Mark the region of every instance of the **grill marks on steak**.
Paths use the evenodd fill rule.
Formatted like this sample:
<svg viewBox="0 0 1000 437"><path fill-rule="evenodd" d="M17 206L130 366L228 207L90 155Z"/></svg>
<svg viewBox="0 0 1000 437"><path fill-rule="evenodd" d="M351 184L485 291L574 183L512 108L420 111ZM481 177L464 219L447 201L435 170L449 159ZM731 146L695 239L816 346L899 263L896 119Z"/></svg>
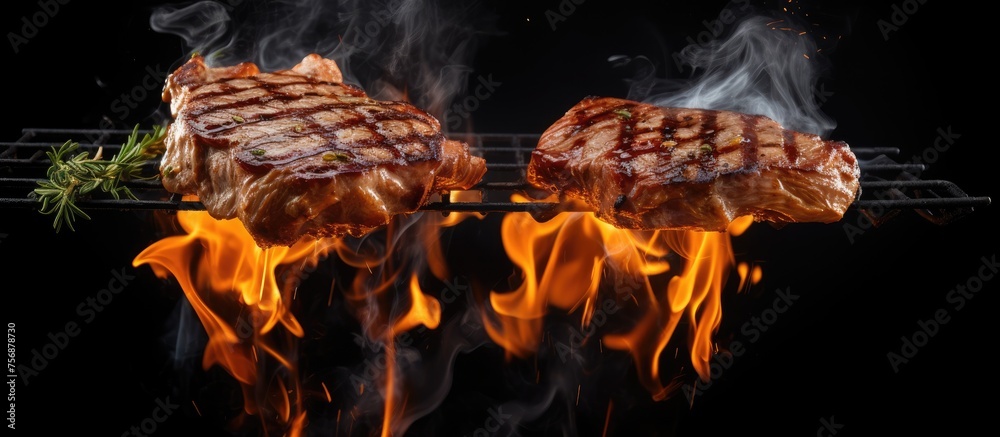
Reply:
<svg viewBox="0 0 1000 437"><path fill-rule="evenodd" d="M466 144L444 138L438 120L406 102L376 101L357 88L343 83L335 62L311 54L292 69L262 74L254 64L246 63L231 67L209 68L200 57L194 57L169 77L163 94L176 119L169 128L162 166L164 187L173 192L197 195L213 218L240 218L260 246L289 245L306 235L320 237L348 234L361 235L388 222L392 216L416 211L434 191L471 188L485 173L485 161L471 154Z"/></svg>
<svg viewBox="0 0 1000 437"><path fill-rule="evenodd" d="M750 214L758 221L789 222L833 222L839 220L858 194L860 171L856 159L845 142L823 140L815 135L788 130L766 117L726 111L680 108L666 108L621 99L592 97L582 100L542 134L528 168L528 180L535 186L586 202L600 218L621 228L640 229L682 229L723 231L734 218Z"/></svg>

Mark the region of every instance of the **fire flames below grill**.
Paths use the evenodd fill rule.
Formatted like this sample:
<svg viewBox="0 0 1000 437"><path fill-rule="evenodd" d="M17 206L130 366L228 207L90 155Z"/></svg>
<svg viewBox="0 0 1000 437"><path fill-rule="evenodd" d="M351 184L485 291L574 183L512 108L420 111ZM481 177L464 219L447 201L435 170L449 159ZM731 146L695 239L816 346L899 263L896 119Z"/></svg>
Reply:
<svg viewBox="0 0 1000 437"><path fill-rule="evenodd" d="M202 211L180 211L176 216L186 234L168 237L154 243L134 258L134 266L148 265L159 278L174 278L209 336L201 361L205 370L219 365L241 385L246 417L257 417L266 435L302 435L310 423L309 411L314 403L339 403L336 418L338 430L368 430L383 435L403 435L413 422L434 409L441 396L410 389L407 379L421 379L420 371L402 370L401 357L409 331L438 329L443 320L442 306L456 301L454 295L426 293L420 284L430 277L450 285L457 278L476 278L476 271L452 271L441 232L474 215L452 216L424 213L399 218L385 227L383 238L334 238L300 241L290 247L258 248L239 220L217 221ZM709 360L716 349L713 338L722 318L721 297L724 290L739 290L762 279L760 269L735 260L730 240L753 223L749 216L735 221L728 232L660 231L626 231L597 220L592 213L563 213L541 223L526 213L509 213L502 218L500 231L505 252L514 267L508 286L486 285L474 279L469 308L463 313L492 343L503 348L508 361L532 359L543 345L552 316L573 324L574 339L556 346L559 355L575 356L575 349L598 343L601 350L622 351L632 357L638 379L657 402L676 393L678 377L662 370L667 343L683 332L695 378L710 379ZM382 354L376 379L351 377L349 382L303 374L297 342L320 334L307 332L296 315L296 301L306 289L308 273L331 254L337 254L332 262L352 272L354 277L330 285L329 306L337 289L342 291L342 302L362 329L359 345L375 345ZM442 344L432 348L459 352L459 346ZM740 277L739 286L726 286L731 275ZM450 368L456 354L452 352L441 366ZM453 341L451 336L440 336L442 342ZM449 369L426 369L437 374Z"/></svg>

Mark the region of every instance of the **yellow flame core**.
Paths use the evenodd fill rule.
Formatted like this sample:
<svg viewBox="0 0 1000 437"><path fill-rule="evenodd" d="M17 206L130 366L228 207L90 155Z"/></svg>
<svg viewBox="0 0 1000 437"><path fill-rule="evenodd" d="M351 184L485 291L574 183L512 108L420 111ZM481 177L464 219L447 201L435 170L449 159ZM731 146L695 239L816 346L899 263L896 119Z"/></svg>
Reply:
<svg viewBox="0 0 1000 437"><path fill-rule="evenodd" d="M302 241L290 247L259 248L238 220L216 220L203 211L179 211L176 217L187 235L167 237L150 245L134 259L133 266L149 265L159 278L174 276L209 336L201 364L206 369L218 364L240 382L243 388L245 410L251 414L265 413L276 415L289 435L300 435L305 420L295 360L281 349L290 337L303 337L303 329L289 309L297 283L296 276L308 265L313 265L335 246L333 239ZM266 378L269 383L263 393L258 389L263 376L271 373L290 375L286 378ZM280 269L290 274L280 286L275 272ZM282 333L274 332L277 326L284 328ZM263 353L268 359L263 361L258 353Z"/></svg>
<svg viewBox="0 0 1000 437"><path fill-rule="evenodd" d="M614 291L609 298L618 303L634 304L640 315L628 331L605 334L601 339L608 348L628 351L634 358L642 382L657 400L664 399L675 386L664 386L660 370L661 354L682 321L687 325L691 364L703 380L709 380L709 363L713 350L713 336L721 323L721 294L734 262L730 236L742 234L753 221L751 217L743 217L733 222L728 232L705 232L674 230L656 231L634 231L618 229L598 219L591 213L563 213L541 224L527 214L509 214L504 217L501 230L505 249L521 277L521 283L513 290L495 290L490 293L491 312L483 310L484 325L492 340L505 348L509 357L528 357L536 352L542 337L543 319L554 308L568 313L579 312L581 327L587 327L596 309L605 306L596 302L603 286L611 285ZM665 258L673 252L684 263L679 272L671 272L671 263ZM651 278L672 273L666 285L654 289Z"/></svg>
<svg viewBox="0 0 1000 437"><path fill-rule="evenodd" d="M205 370L217 364L239 381L243 390L245 412L259 416L269 431L278 435L301 435L307 421L296 359L287 346L306 334L290 308L305 268L315 266L327 253L335 252L344 263L357 269L353 281L345 292L345 298L355 311L355 317L366 324L366 334L373 340L384 344L388 363L381 386L384 400L383 436L398 430L406 395L398 395L394 342L397 335L421 325L434 329L440 324L441 306L437 299L422 292L414 265L396 265L392 261L398 239L394 237L396 223L390 224L386 246L369 250L346 244L343 239L303 239L289 247L260 248L238 220L216 220L203 211L180 211L176 218L186 234L168 237L151 244L134 259L133 266L148 265L159 278L174 277L210 337L201 361ZM440 279L449 274L437 237L441 228L456 223L440 218L416 222L418 239L409 242L423 246L431 274ZM393 292L397 280L406 273L410 273L408 291L402 299ZM399 312L400 302L408 307Z"/></svg>
<svg viewBox="0 0 1000 437"><path fill-rule="evenodd" d="M371 340L384 344L387 366L378 388L384 401L381 435L400 433L407 401L396 366L396 336L421 325L434 329L441 325L442 303L421 290L420 279L424 269L442 281L452 277L439 239L441 230L473 215L429 216L403 226L395 220L388 225L385 246L370 251L347 244L343 239L304 239L291 246L260 249L238 220L216 220L203 211L179 211L176 218L187 234L167 237L150 245L134 259L133 266L149 265L158 278L174 276L209 336L201 364L205 369L218 364L242 385L246 413L258 415L275 434L301 436L307 420L296 361L288 346L306 334L291 309L302 272L333 251L345 265L356 268L354 279L344 290L345 300ZM544 317L552 310L578 315L581 332L595 332L608 348L627 351L634 359L641 381L657 400L665 398L674 387L663 385L659 358L680 324L686 324L691 362L701 378L708 381L713 336L721 322L721 293L734 260L729 236L743 233L753 221L748 217L734 221L728 233L681 231L630 231L618 229L596 218L592 213L562 213L543 223L526 214L506 214L500 228L505 250L522 278L514 290L494 290L489 293L489 307L483 310L484 326L491 339L506 350L509 358L532 356L542 342ZM627 330L601 334L589 329L596 312L607 308L610 301L618 308L631 306L632 319ZM419 245L427 264L417 268L392 256L409 245ZM740 284L760 281L760 267L739 265ZM397 239L398 227L417 229L416 236ZM395 292L401 278L409 278L407 292ZM324 400L332 401L329 392L323 384ZM679 262L680 270L675 272L672 262ZM611 288L610 298L601 298Z"/></svg>

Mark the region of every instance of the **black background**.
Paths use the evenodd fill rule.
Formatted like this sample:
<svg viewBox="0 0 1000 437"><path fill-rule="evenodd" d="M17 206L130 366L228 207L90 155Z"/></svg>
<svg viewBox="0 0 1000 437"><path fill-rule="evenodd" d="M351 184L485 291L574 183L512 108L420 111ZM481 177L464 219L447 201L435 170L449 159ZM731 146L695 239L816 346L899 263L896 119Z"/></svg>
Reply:
<svg viewBox="0 0 1000 437"><path fill-rule="evenodd" d="M978 274L982 257L993 258L997 252L996 207L987 206L951 224L938 226L909 211L849 241L844 224L858 224L859 212L850 210L841 223L796 225L778 229L758 224L736 241L737 256L761 264L765 277L752 293L728 297L718 339L741 338L741 326L772 305L775 290L788 288L801 298L689 407L677 400L654 404L635 392L632 407L613 410L608 435L697 435L726 432L812 434L832 417L840 434L906 433L938 428L960 435L991 425L997 376L993 359L997 281L989 281L961 311L945 300L949 290ZM188 399L178 397L170 357L171 317L181 294L174 284L157 280L148 268L131 269L131 261L143 248L162 237L147 213L101 212L72 232L53 233L49 219L29 209L0 210L0 260L4 323L16 323L17 363L23 364L69 321L82 322L75 306L108 285L112 270L127 269L134 279L92 323L82 323L81 332L27 385L17 384L17 429L23 436L87 431L99 435L119 435L149 416L159 397L182 405L154 435L225 435L220 416L196 414ZM811 18L842 38L827 51L831 65L822 83L830 95L821 108L838 123L831 137L858 147L898 146L903 161L933 146L939 127L961 135L921 176L925 179L949 179L974 196L994 196L997 186L987 149L994 141L988 115L996 83L988 61L993 55L991 15L974 7L937 2L879 1L856 4L840 2L757 2L764 9L790 7L811 12ZM616 54L648 56L664 69L660 75L677 74L669 57L706 28L702 20L714 20L726 2L589 1L583 3L553 30L545 18L545 10L558 10L559 2L483 4L496 13L499 35L485 39L472 63L473 76L490 74L504 84L472 114L478 132L539 132L585 95L625 95L624 74L606 61ZM147 22L154 3L140 2L111 6L104 2L67 2L16 54L10 44L3 46L4 112L0 141L15 141L24 127L98 128L102 117L111 118L120 129L156 120L163 109L154 92L122 120L113 111L113 102L142 83L147 67L173 69L188 53L180 38L151 31ZM435 427L471 435L489 405L455 406L455 397L413 428L414 433ZM951 320L896 373L886 357L942 308ZM459 361L458 378L495 380L501 354L482 353ZM4 5L3 32L20 32L25 18L43 9L36 1ZM581 409L570 434L600 435L605 408ZM886 40L877 23L904 6L918 8ZM521 433L545 433L559 427L559 417L524 424ZM225 377L214 376L202 392L226 393Z"/></svg>

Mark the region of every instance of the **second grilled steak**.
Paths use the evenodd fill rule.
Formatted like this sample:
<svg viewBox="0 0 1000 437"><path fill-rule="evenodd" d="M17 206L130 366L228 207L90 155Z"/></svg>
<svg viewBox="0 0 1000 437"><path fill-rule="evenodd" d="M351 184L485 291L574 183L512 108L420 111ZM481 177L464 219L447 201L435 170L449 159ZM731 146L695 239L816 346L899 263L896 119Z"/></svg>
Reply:
<svg viewBox="0 0 1000 437"><path fill-rule="evenodd" d="M436 191L471 188L485 173L485 161L471 154L466 144L444 138L438 120L407 102L375 101L358 88L342 83L341 73L334 61L313 54L291 69L264 74L251 62L229 67L208 67L200 56L195 56L168 77L163 96L176 120L168 128L161 171L164 186L172 192L197 195L212 216L219 219L239 218L260 246L291 245L303 236L318 237L364 234L387 223L395 215L415 212Z"/></svg>
<svg viewBox="0 0 1000 437"><path fill-rule="evenodd" d="M586 202L602 220L625 229L678 229L722 231L737 217L751 215L758 221L787 222L838 222L858 194L860 171L856 158L845 142L827 141L817 136L785 129L768 117L724 111L662 107L614 98L585 98L543 133L529 163L528 179L534 186Z"/></svg>

